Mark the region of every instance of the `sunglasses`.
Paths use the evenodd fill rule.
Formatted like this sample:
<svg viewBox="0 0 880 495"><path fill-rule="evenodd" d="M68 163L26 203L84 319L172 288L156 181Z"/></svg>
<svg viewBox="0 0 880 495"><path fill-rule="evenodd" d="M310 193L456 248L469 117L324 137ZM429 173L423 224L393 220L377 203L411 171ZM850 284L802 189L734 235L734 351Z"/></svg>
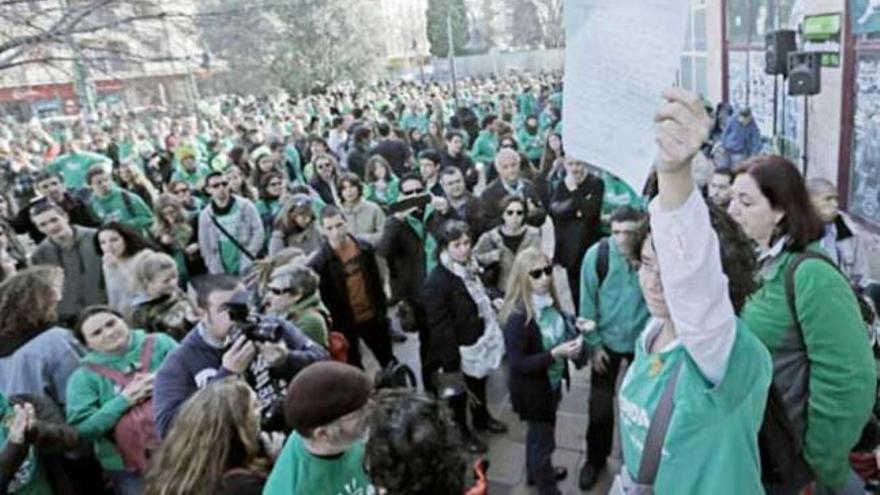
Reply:
<svg viewBox="0 0 880 495"><path fill-rule="evenodd" d="M504 213L509 216L522 216L524 215L524 211L522 210L506 210Z"/></svg>
<svg viewBox="0 0 880 495"><path fill-rule="evenodd" d="M296 292L296 290L292 288L286 288L268 287L267 289L270 294L277 296L286 295L290 295Z"/></svg>
<svg viewBox="0 0 880 495"><path fill-rule="evenodd" d="M553 269L552 266L545 266L547 267L535 269L528 272L531 278L535 280L539 280L541 278L542 274L548 277L551 277Z"/></svg>
<svg viewBox="0 0 880 495"><path fill-rule="evenodd" d="M270 182L268 185L268 187L278 187L282 186L282 183L280 182Z"/></svg>
<svg viewBox="0 0 880 495"><path fill-rule="evenodd" d="M412 195L421 194L425 191L424 190L423 188L416 188L418 189L413 189L409 191L402 191L402 194L407 195Z"/></svg>

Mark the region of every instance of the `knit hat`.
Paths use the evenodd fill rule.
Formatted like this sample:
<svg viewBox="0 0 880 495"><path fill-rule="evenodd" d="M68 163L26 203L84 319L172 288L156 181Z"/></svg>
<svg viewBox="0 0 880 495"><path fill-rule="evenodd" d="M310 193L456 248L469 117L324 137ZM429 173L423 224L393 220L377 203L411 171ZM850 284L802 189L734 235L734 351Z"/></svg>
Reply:
<svg viewBox="0 0 880 495"><path fill-rule="evenodd" d="M175 157L178 161L182 161L187 158L196 158L197 151L192 146L188 145L180 145L174 150Z"/></svg>
<svg viewBox="0 0 880 495"><path fill-rule="evenodd" d="M288 387L284 407L285 418L290 427L299 432L305 431L330 424L336 420L361 408L367 403L372 391L372 383L368 376L361 370L353 366L333 361L324 361L308 365L295 377Z"/></svg>

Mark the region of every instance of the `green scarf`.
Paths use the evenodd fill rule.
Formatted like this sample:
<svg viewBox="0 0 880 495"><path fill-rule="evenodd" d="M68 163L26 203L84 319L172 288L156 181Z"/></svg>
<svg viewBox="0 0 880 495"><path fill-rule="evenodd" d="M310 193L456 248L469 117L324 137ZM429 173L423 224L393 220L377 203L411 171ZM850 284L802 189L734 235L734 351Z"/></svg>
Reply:
<svg viewBox="0 0 880 495"><path fill-rule="evenodd" d="M423 242L426 266L426 274L431 273L436 266L437 260L435 255L437 246L436 240L426 228L423 222L411 215L407 215L406 220L409 225ZM426 211L424 218L427 218L431 211L429 207Z"/></svg>

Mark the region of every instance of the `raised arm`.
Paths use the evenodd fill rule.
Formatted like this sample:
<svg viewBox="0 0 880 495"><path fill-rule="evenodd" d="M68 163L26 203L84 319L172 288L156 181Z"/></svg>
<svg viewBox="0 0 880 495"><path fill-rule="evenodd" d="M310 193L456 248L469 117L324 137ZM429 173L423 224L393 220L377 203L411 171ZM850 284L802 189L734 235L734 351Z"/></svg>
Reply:
<svg viewBox="0 0 880 495"><path fill-rule="evenodd" d="M710 221L708 207L694 184L691 173L691 161L699 150L707 134L711 123L698 97L679 89L672 89L664 93L665 103L656 114L658 154L656 164L660 194L650 205L652 236L659 264L664 295L679 339L707 379L716 385L723 379L731 349L735 340L736 317L729 296L727 279L722 270L719 241Z"/></svg>

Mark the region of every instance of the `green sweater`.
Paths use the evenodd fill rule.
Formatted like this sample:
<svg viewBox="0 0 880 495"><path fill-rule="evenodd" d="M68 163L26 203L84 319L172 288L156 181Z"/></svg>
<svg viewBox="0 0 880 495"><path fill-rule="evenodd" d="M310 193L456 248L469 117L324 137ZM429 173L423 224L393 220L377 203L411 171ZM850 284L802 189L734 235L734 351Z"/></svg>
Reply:
<svg viewBox="0 0 880 495"><path fill-rule="evenodd" d="M541 158L543 151L543 145L540 133L536 131L535 134L531 134L523 127L517 132L516 139L521 150L529 160L535 162Z"/></svg>
<svg viewBox="0 0 880 495"><path fill-rule="evenodd" d="M317 290L315 293L297 302L291 307L288 320L292 322L310 339L324 347L328 347L328 329L326 320L322 313L329 314L328 310L323 303L320 297L320 293Z"/></svg>
<svg viewBox="0 0 880 495"><path fill-rule="evenodd" d="M68 423L76 429L82 437L93 442L96 457L103 468L108 471L119 471L124 469L123 461L112 440L112 430L132 405L122 394L115 383L87 368L81 366L69 377L66 400L66 413ZM122 356L100 353L92 351L81 359L81 364L92 363L125 372L138 366L141 352L147 334L141 330L133 330L129 350ZM178 345L174 339L163 333L152 334L155 340L149 372L156 372L166 358Z"/></svg>
<svg viewBox="0 0 880 495"><path fill-rule="evenodd" d="M472 150L471 157L475 163L493 163L498 149L498 136L495 134L487 130L483 130L479 134L475 141Z"/></svg>
<svg viewBox="0 0 880 495"><path fill-rule="evenodd" d="M96 164L104 164L108 171L112 164L111 160L105 156L96 153L84 152L74 153L64 154L53 161L47 168L49 172L61 174L65 185L69 188L78 189L86 188L86 175L89 168Z"/></svg>
<svg viewBox="0 0 880 495"><path fill-rule="evenodd" d="M117 187L113 187L109 194L102 198L92 194L90 205L103 222L119 221L136 229L143 233L147 232L153 222L153 215L151 210L140 196L121 189Z"/></svg>
<svg viewBox="0 0 880 495"><path fill-rule="evenodd" d="M595 321L598 331L587 333L587 343L593 347L601 346L616 353L632 353L637 339L649 320L650 316L643 298L638 278L638 271L631 267L612 239L608 239L609 250L608 267L604 281L600 285L597 272L597 262L600 243L594 244L586 253L581 266L581 285L579 307L579 316Z"/></svg>
<svg viewBox="0 0 880 495"><path fill-rule="evenodd" d="M806 404L787 404L789 409L804 410L793 419L797 431L804 431L804 456L819 481L832 488L842 488L850 471L848 453L857 441L875 400L876 368L857 303L847 282L832 266L820 260L807 260L800 265L795 275L796 307L803 334L798 336L786 299L784 281L787 268L796 255L789 252L783 252L763 267L763 285L749 300L742 312L742 317L750 329L771 352L774 362L774 381L781 391L790 391L791 395L806 397ZM815 242L808 249L821 253L821 247Z"/></svg>
<svg viewBox="0 0 880 495"><path fill-rule="evenodd" d="M361 440L339 456L325 458L316 456L307 450L304 441L295 431L288 438L264 486L263 495L291 495L298 494L321 495L371 495L375 493L363 468L364 444Z"/></svg>

